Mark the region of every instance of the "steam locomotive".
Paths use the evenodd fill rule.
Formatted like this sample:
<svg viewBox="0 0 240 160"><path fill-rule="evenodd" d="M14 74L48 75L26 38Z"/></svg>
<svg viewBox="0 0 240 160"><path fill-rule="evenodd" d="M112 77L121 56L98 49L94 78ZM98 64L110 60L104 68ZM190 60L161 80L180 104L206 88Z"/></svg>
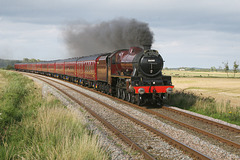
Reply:
<svg viewBox="0 0 240 160"><path fill-rule="evenodd" d="M173 87L170 76L166 76L162 75L163 63L164 61L158 51L148 48L132 47L129 49L118 50L110 53L104 53L90 56L80 57L68 59L33 63L19 63L15 64L15 70L37 73L62 79L77 83L88 87L92 87L97 90L117 97L130 102L135 103L138 105L143 105L148 102L162 104L166 100L167 100L173 89Z"/></svg>

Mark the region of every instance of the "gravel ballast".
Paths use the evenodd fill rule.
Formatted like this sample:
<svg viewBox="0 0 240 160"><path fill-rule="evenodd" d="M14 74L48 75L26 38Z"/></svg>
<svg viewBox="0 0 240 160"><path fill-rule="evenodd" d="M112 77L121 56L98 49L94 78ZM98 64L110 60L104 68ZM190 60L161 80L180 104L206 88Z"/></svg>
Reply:
<svg viewBox="0 0 240 160"><path fill-rule="evenodd" d="M93 97L100 99L106 103L128 114L129 114L135 118L140 120L161 131L172 137L189 146L212 158L217 159L240 159L238 155L231 153L225 150L217 145L211 144L211 141L207 141L202 139L202 138L190 133L172 126L167 123L165 123L155 116L153 115L147 114L141 111L135 109L131 107L130 106L109 98L93 92L76 86L77 85L67 83L59 80L58 79L54 79L54 80L65 84L81 91ZM80 99L84 101L93 107L98 107L94 109L98 110L97 109L97 108L103 108L98 105L98 106L89 100L85 98L83 95ZM150 143L145 146L145 148L149 148L149 149L153 148ZM107 115L103 115L107 113L105 113L100 109L102 113L102 116L109 116ZM56 92L59 94L59 93L55 90L55 91L51 91L53 95L57 94L52 92ZM125 122L125 124L130 124L129 122ZM170 147L164 146L165 149ZM169 159L174 159L174 156L172 157ZM54 90L54 89L47 89L50 90ZM114 115L113 113L110 114ZM167 152L167 150L164 151ZM47 87L50 88L52 87ZM172 150L174 149L169 149ZM124 159L127 157L123 158Z"/></svg>

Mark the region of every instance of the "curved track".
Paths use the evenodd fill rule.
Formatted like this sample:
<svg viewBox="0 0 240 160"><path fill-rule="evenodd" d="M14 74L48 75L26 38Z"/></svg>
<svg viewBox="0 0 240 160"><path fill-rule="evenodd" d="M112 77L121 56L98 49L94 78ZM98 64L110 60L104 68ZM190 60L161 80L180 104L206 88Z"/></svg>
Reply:
<svg viewBox="0 0 240 160"><path fill-rule="evenodd" d="M85 96L104 106L125 117L140 126L141 126L151 132L160 137L165 139L169 143L186 152L194 157L198 159L210 159L210 158L191 148L174 139L150 126L140 121L121 111L95 98L90 96L85 93L79 91L74 88L70 87L59 82L54 81L56 83ZM69 97L80 105L84 107L86 110L100 121L108 128L128 144L143 154L146 159L154 159L154 156L150 155L150 154L140 147L129 138L123 134L112 125L110 124L112 123L107 121L92 110L91 109L76 98L62 89L53 84L43 79L38 76L32 76L31 74L32 77L37 78L54 87ZM47 80L52 81L54 80L50 80L49 79Z"/></svg>
<svg viewBox="0 0 240 160"><path fill-rule="evenodd" d="M206 131L202 129L196 127L179 121L164 115L154 110L153 110L133 104L124 100L116 98L100 92L93 90L95 89L90 89L91 91L96 92L100 94L104 95L122 102L123 103L130 105L135 108L142 110L145 112L152 114L167 120L177 124L184 127L195 131L199 133L203 134L207 136L218 140L229 145L237 148L240 149L240 144L237 142L235 142L217 135ZM204 123L208 123L206 124L217 126L217 127L225 129L229 131L236 132L238 135L240 132L240 130L236 128L229 126L225 124L220 123L207 119L194 115L171 108L164 106L161 109L167 110L173 112L183 115L187 117L201 121Z"/></svg>

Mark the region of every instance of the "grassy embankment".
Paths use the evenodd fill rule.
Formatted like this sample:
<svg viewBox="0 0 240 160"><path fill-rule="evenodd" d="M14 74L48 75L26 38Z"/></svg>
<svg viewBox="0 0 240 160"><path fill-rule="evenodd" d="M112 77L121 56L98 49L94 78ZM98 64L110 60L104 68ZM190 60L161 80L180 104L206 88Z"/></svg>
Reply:
<svg viewBox="0 0 240 160"><path fill-rule="evenodd" d="M229 102L223 103L225 102L219 103L213 98L209 97L205 98L197 95L192 92L179 91L175 91L171 97L171 99L169 105L176 106L180 108L188 110L199 113L204 115L223 120L224 121L234 124L240 125L240 107L236 107L232 106Z"/></svg>
<svg viewBox="0 0 240 160"><path fill-rule="evenodd" d="M6 86L1 85L0 96L0 159L85 159L109 159L109 157L100 146L96 136L92 135L86 128L81 118L75 113L69 110L65 107L57 100L53 96L49 95L47 99L43 99L41 95L41 90L34 85L33 81L19 74L0 70L1 80L5 79L8 85Z"/></svg>
<svg viewBox="0 0 240 160"><path fill-rule="evenodd" d="M214 75L210 75L210 72L203 72L177 71L173 71L169 74L171 71L167 71L168 74L173 76L173 85L176 85L175 90L171 98L170 105L177 106L177 107L185 109L205 115L215 118L220 119L227 122L235 124L240 125L240 106L238 102L238 95L240 94L238 89L240 85L237 85L238 79L226 79L226 73L214 73ZM193 77L209 77L208 75L214 77L218 77L217 79L211 78L190 78ZM231 99L235 104L234 106L231 102ZM236 74L236 78L240 75ZM177 78L182 75L182 78Z"/></svg>

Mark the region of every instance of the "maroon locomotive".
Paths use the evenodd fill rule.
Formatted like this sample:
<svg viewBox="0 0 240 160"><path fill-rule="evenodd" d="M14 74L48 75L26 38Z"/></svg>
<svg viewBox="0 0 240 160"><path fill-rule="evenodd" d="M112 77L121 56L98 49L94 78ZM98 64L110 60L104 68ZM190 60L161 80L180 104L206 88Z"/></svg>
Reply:
<svg viewBox="0 0 240 160"><path fill-rule="evenodd" d="M162 75L163 60L160 54L155 50L149 49L145 49L138 47L132 47L129 49L118 50L110 53L105 53L96 55L74 58L69 59L34 63L21 63L15 64L15 69L21 71L25 71L42 74L63 79L77 83L85 86L92 87L97 90L117 97L136 104L141 105L145 104L147 102L162 104L165 99L168 99L169 93L170 95L174 86L171 84L171 77Z"/></svg>

